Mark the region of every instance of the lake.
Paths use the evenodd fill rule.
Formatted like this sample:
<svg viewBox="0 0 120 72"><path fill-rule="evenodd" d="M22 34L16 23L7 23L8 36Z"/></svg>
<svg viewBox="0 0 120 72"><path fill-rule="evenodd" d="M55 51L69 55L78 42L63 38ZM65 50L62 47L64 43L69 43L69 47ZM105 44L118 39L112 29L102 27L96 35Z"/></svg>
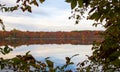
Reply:
<svg viewBox="0 0 120 72"><path fill-rule="evenodd" d="M92 53L91 49L92 45L80 45L64 44L34 44L30 45L24 45L18 46L14 48L15 47L9 46L14 50L12 51L8 54L5 55L1 54L0 53L0 57L2 57L6 59L15 57L17 55L25 55L26 52L30 51L30 55L31 53L35 59L39 61L43 61L43 63L46 57L50 57L49 59L54 62L55 67L56 66L59 66L64 65L66 61L65 58L66 57L71 57L76 54L80 54L79 55L72 58L71 61L73 61L75 63L72 67L71 65L72 69L75 69L77 64L77 63L81 62L87 58L85 55L91 55Z"/></svg>

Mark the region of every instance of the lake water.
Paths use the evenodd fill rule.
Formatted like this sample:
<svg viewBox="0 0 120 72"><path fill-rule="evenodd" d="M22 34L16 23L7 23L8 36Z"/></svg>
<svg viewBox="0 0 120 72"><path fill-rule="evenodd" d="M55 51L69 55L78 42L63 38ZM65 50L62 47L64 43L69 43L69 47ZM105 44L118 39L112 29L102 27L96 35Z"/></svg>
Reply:
<svg viewBox="0 0 120 72"><path fill-rule="evenodd" d="M22 45L18 47L12 49L14 50L9 53L10 54L4 55L0 54L0 57L6 58L9 59L7 58L12 58L16 56L17 55L25 55L26 52L30 51L30 55L31 53L35 58L37 60L44 61L44 60L46 57L50 57L50 60L54 62L55 62L55 66L61 65L65 64L65 57L70 57L76 54L80 54L77 56L76 56L70 60L72 61L76 64L74 64L75 67L77 63L82 61L86 59L87 57L84 55L91 55L92 53L91 49L92 45L80 45L64 44L36 44L38 45L34 44L32 45Z"/></svg>

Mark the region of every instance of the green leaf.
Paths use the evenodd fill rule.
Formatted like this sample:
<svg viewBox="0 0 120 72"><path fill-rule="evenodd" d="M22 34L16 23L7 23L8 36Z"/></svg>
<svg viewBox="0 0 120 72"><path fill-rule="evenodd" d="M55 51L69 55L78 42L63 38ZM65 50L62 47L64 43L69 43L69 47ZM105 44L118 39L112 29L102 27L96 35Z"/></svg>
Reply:
<svg viewBox="0 0 120 72"><path fill-rule="evenodd" d="M86 72L90 72L90 67L89 65L86 69Z"/></svg>
<svg viewBox="0 0 120 72"><path fill-rule="evenodd" d="M0 65L0 69L4 69L5 66L2 64Z"/></svg>
<svg viewBox="0 0 120 72"><path fill-rule="evenodd" d="M81 66L84 66L86 64L83 62L82 61Z"/></svg>
<svg viewBox="0 0 120 72"><path fill-rule="evenodd" d="M66 60L66 64L69 64L71 59L72 58L67 57L65 58Z"/></svg>
<svg viewBox="0 0 120 72"><path fill-rule="evenodd" d="M54 66L52 61L48 60L46 60L46 64L47 63L49 68L53 68L53 66Z"/></svg>
<svg viewBox="0 0 120 72"><path fill-rule="evenodd" d="M34 5L39 6L36 0L34 1Z"/></svg>
<svg viewBox="0 0 120 72"><path fill-rule="evenodd" d="M45 60L49 59L51 57L46 57Z"/></svg>
<svg viewBox="0 0 120 72"><path fill-rule="evenodd" d="M19 3L20 1L21 0L17 0L16 3Z"/></svg>
<svg viewBox="0 0 120 72"><path fill-rule="evenodd" d="M5 31L5 25L3 23L2 19L0 19L0 23L3 30Z"/></svg>
<svg viewBox="0 0 120 72"><path fill-rule="evenodd" d="M112 60L111 64L117 67L119 67L120 65L120 60L118 59L117 59L113 61Z"/></svg>
<svg viewBox="0 0 120 72"><path fill-rule="evenodd" d="M71 3L71 9L74 9L77 5L77 0L72 0Z"/></svg>
<svg viewBox="0 0 120 72"><path fill-rule="evenodd" d="M28 7L28 12L32 12L31 7Z"/></svg>
<svg viewBox="0 0 120 72"><path fill-rule="evenodd" d="M10 47L6 46L5 45L4 52L7 53L8 53L8 48Z"/></svg>
<svg viewBox="0 0 120 72"><path fill-rule="evenodd" d="M75 24L78 24L79 22L79 20L77 20L76 19Z"/></svg>
<svg viewBox="0 0 120 72"><path fill-rule="evenodd" d="M70 59L74 57L79 55L80 54L77 54L73 55Z"/></svg>
<svg viewBox="0 0 120 72"><path fill-rule="evenodd" d="M92 14L88 19L91 19L97 21L99 20L101 15L99 14L101 13L96 12Z"/></svg>
<svg viewBox="0 0 120 72"><path fill-rule="evenodd" d="M35 6L39 6L37 1L35 0L32 1L28 4L34 4Z"/></svg>
<svg viewBox="0 0 120 72"><path fill-rule="evenodd" d="M40 2L41 3L42 3L46 0L39 0Z"/></svg>
<svg viewBox="0 0 120 72"><path fill-rule="evenodd" d="M4 8L5 12L9 11L9 9L5 7Z"/></svg>
<svg viewBox="0 0 120 72"><path fill-rule="evenodd" d="M24 13L26 9L27 8L22 7L21 6L21 9Z"/></svg>
<svg viewBox="0 0 120 72"><path fill-rule="evenodd" d="M15 58L12 59L12 60L14 64L18 64L22 61L20 59L15 57Z"/></svg>
<svg viewBox="0 0 120 72"><path fill-rule="evenodd" d="M100 21L101 23L105 18L103 13L103 16L101 16Z"/></svg>
<svg viewBox="0 0 120 72"><path fill-rule="evenodd" d="M74 63L75 62L70 62L69 65L71 64L72 66Z"/></svg>
<svg viewBox="0 0 120 72"><path fill-rule="evenodd" d="M81 8L83 5L83 0L78 0L78 3Z"/></svg>
<svg viewBox="0 0 120 72"><path fill-rule="evenodd" d="M29 3L30 4L34 4L34 0Z"/></svg>
<svg viewBox="0 0 120 72"><path fill-rule="evenodd" d="M67 67L66 63L65 65L64 65L60 68L63 69Z"/></svg>
<svg viewBox="0 0 120 72"><path fill-rule="evenodd" d="M26 56L29 55L30 51L29 50L26 54Z"/></svg>
<svg viewBox="0 0 120 72"><path fill-rule="evenodd" d="M71 3L72 0L65 0L65 2L70 3Z"/></svg>
<svg viewBox="0 0 120 72"><path fill-rule="evenodd" d="M95 7L93 8L89 11L89 14L95 10L97 8Z"/></svg>

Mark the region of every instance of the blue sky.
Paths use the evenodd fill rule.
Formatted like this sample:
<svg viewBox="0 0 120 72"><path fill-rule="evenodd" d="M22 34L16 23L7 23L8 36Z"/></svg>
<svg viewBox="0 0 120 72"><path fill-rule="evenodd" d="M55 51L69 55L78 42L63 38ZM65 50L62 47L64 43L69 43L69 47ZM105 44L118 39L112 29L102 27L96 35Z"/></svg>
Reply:
<svg viewBox="0 0 120 72"><path fill-rule="evenodd" d="M102 26L94 27L93 28L92 23L95 21L90 21L90 20L88 21L84 19L81 20L79 24L75 24L75 21L73 20L69 20L68 17L71 16L71 9L69 4L64 1L66 0L46 0L42 5L41 3L39 7L33 7L33 11L32 13L24 12L23 14L23 12L19 10L20 11L16 11L11 13L4 13L0 12L0 18L2 18L6 27L6 30L11 30L15 28L16 29L22 30L25 31L64 31L81 30L104 30ZM14 4L16 0L0 0L1 3L6 3L10 5L14 5Z"/></svg>

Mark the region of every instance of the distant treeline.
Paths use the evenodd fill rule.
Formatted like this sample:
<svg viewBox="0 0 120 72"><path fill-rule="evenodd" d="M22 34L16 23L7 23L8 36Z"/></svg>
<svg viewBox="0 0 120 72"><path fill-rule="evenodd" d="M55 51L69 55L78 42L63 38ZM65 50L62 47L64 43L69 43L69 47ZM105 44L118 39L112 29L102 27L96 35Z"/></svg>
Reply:
<svg viewBox="0 0 120 72"><path fill-rule="evenodd" d="M11 31L0 31L0 39L14 39L18 38L16 39L21 38L46 38L47 40L47 38L51 39L49 38L54 39L81 39L92 38L96 38L94 39L100 38L100 33L103 31L78 31L64 32L59 32L61 31L57 32L36 32L24 31L20 31L15 29Z"/></svg>

